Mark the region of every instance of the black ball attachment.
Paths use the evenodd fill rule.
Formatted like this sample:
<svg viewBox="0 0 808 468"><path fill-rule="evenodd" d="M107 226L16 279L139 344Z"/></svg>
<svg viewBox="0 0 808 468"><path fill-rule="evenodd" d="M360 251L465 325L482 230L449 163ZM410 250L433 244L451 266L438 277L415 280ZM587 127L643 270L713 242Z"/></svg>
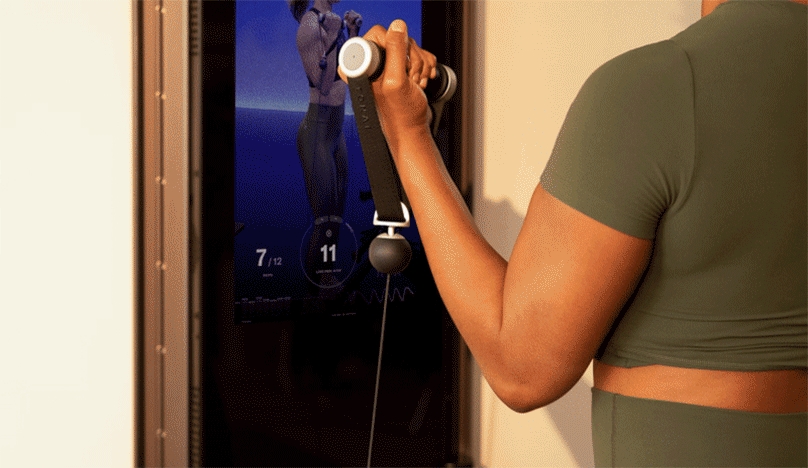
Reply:
<svg viewBox="0 0 808 468"><path fill-rule="evenodd" d="M406 239L399 234L382 233L371 242L369 249L369 259L374 268L381 273L386 274L400 273L406 269L412 257L412 248Z"/></svg>

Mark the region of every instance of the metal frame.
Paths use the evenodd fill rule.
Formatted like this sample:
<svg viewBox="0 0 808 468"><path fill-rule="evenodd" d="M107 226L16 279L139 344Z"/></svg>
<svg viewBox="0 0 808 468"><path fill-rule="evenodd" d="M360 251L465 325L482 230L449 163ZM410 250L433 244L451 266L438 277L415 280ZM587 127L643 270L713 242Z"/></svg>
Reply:
<svg viewBox="0 0 808 468"><path fill-rule="evenodd" d="M189 241L188 44L188 2L184 0L136 0L133 5L135 28L136 111L135 142L136 230L137 300L139 344L137 367L139 390L136 464L150 466L188 466L188 412L174 409L188 408L189 392L188 340L189 294Z"/></svg>
<svg viewBox="0 0 808 468"><path fill-rule="evenodd" d="M460 152L464 159L457 174L453 174L459 189L471 211L473 211L473 194L474 166L471 159L475 153L474 137L475 125L474 117L480 109L474 108L476 90L471 86L474 66L481 51L476 50L477 18L482 9L481 2L465 0L462 4L462 19L463 23L461 52L460 83L466 84L460 88L460 99L463 104L461 109ZM458 377L459 381L458 398L459 413L458 432L458 465L463 466L480 466L480 398L479 381L474 378L474 359L468 346L461 336L459 340L458 361Z"/></svg>

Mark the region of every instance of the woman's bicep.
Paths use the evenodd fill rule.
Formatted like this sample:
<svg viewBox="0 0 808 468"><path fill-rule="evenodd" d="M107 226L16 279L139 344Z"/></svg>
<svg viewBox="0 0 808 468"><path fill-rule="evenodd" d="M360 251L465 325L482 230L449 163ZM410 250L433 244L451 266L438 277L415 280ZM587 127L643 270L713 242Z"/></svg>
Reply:
<svg viewBox="0 0 808 468"><path fill-rule="evenodd" d="M509 361L522 367L525 378L524 398L534 405L542 406L562 396L582 375L623 304L633 291L647 264L652 244L650 240L637 238L623 233L590 218L560 201L538 186L532 198L523 227L518 237L509 262L504 285L502 339L508 343Z"/></svg>
<svg viewBox="0 0 808 468"><path fill-rule="evenodd" d="M526 368L529 398L539 401L546 395L558 397L571 387L586 369L625 301L629 298L646 267L659 224L668 209L684 191L692 171L694 150L691 71L685 53L669 40L624 53L600 67L587 80L572 103L531 203L522 229L510 260L504 287L503 334L509 342L513 360Z"/></svg>
<svg viewBox="0 0 808 468"><path fill-rule="evenodd" d="M319 74L320 70L319 65L324 49L319 33L319 25L316 14L312 12L308 12L303 17L297 32L296 41L297 48L303 64L306 73L310 80L317 81L312 78L319 78Z"/></svg>

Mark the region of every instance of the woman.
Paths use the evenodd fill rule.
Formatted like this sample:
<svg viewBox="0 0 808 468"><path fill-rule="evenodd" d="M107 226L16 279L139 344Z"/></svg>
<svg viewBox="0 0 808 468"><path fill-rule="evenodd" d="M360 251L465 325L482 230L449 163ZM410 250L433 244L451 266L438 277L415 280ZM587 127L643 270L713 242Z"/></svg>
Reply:
<svg viewBox="0 0 808 468"><path fill-rule="evenodd" d="M323 270L322 249L326 245L326 259L329 259L327 247L338 243L340 221L343 215L347 183L347 153L343 127L345 108L346 86L337 73L337 59L340 48L348 36L353 37L358 35L362 22L361 15L349 10L342 18L333 12L333 5L340 0L316 0L312 9L307 1L290 1L290 9L300 25L297 32L296 43L307 76L310 96L308 110L299 128L297 139L297 148L304 174L308 198L313 215L315 227L309 242L306 264L306 272L311 281L322 287L336 287L336 281L330 276L316 273Z"/></svg>
<svg viewBox="0 0 808 468"><path fill-rule="evenodd" d="M806 7L795 2L729 2L710 13L716 2L706 2L703 19L672 39L631 51L605 64L591 76L572 105L508 262L484 240L446 171L428 130L429 112L421 89L434 73L434 57L409 41L404 22L394 21L388 30L376 25L365 37L386 47L386 69L374 88L384 132L419 226L429 263L445 304L495 393L512 409L522 413L549 404L570 390L594 358L593 435L597 466L805 466L808 398L806 288Z"/></svg>

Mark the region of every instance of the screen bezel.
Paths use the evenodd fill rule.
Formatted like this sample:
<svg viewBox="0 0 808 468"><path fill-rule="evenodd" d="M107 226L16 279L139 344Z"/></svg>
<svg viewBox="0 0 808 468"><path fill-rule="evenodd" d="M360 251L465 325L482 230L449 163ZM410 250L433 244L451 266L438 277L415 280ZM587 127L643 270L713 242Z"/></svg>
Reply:
<svg viewBox="0 0 808 468"><path fill-rule="evenodd" d="M211 320L220 310L233 310L233 288L225 286L233 283L234 135L235 91L235 3L231 1L190 1L189 20L189 54L190 76L189 85L190 209L190 362L190 397L188 445L190 465L197 466L206 464L204 440L217 430L204 424L206 411L217 411L205 404L204 388L212 384L205 372L207 357L217 345ZM451 174L468 203L471 198L471 163L466 156L468 123L459 104L464 94L463 84L467 71L464 51L469 40L466 26L469 16L467 2L424 1L422 5L422 46L436 55L439 61L453 68L460 79L459 89L444 111L444 122L437 142ZM457 404L445 406L446 418L453 423L444 441L446 460L459 466L471 466L474 457L471 452L469 414L470 354L441 303L443 319L444 362L454 363L444 380L444 389Z"/></svg>

